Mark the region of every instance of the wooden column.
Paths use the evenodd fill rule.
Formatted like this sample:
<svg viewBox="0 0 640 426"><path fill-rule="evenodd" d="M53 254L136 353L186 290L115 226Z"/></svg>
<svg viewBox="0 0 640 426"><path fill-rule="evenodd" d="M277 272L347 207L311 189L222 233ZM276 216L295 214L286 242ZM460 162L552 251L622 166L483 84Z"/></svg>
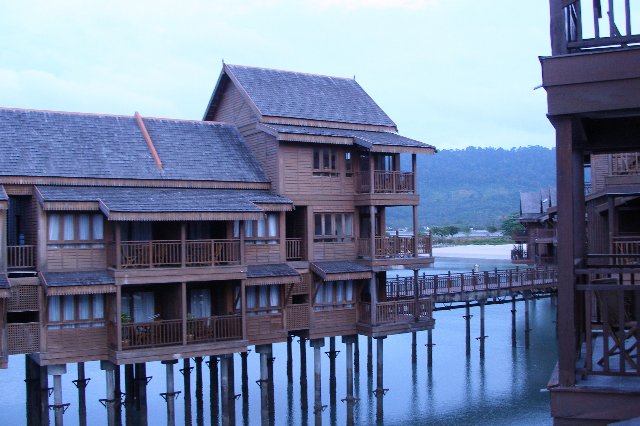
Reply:
<svg viewBox="0 0 640 426"><path fill-rule="evenodd" d="M285 262L287 259L287 255L286 232L286 212L279 212L279 222L278 229L280 254L280 258L281 262Z"/></svg>
<svg viewBox="0 0 640 426"><path fill-rule="evenodd" d="M186 282L181 282L181 295L180 299L181 305L182 332L182 344L185 345L187 344L187 299Z"/></svg>
<svg viewBox="0 0 640 426"><path fill-rule="evenodd" d="M374 274L370 280L369 292L370 290L370 309L371 325L373 326L377 324L377 286L376 273L372 273Z"/></svg>
<svg viewBox="0 0 640 426"><path fill-rule="evenodd" d="M556 133L558 220L558 292L559 370L559 385L564 386L571 386L575 384L575 371L577 340L575 280L574 266L576 262L582 260L585 227L584 218L584 197L582 165L582 153L575 147L573 136L577 123L568 118L553 120ZM560 0L550 2L560 9Z"/></svg>
<svg viewBox="0 0 640 426"><path fill-rule="evenodd" d="M369 154L369 174L370 186L369 191L370 195L375 193L374 186L374 179L375 175L374 170L374 161L373 154L371 151Z"/></svg>
<svg viewBox="0 0 640 426"><path fill-rule="evenodd" d="M0 210L0 271L3 272L7 270L7 216L7 210Z"/></svg>
<svg viewBox="0 0 640 426"><path fill-rule="evenodd" d="M121 244L121 223L116 221L115 226L115 256L114 263L116 267L116 269L120 269L121 267L121 257L122 259L121 252L122 249Z"/></svg>
<svg viewBox="0 0 640 426"><path fill-rule="evenodd" d="M375 229L375 207L372 205L369 206L370 226L370 258L373 263L375 256L375 238L376 234Z"/></svg>
<svg viewBox="0 0 640 426"><path fill-rule="evenodd" d="M307 214L306 217L306 232L305 234L306 238L305 245L304 249L306 253L306 259L310 262L314 261L315 258L314 253L314 241L315 227L314 212L312 206L307 206L306 209Z"/></svg>
<svg viewBox="0 0 640 426"><path fill-rule="evenodd" d="M47 271L47 252L48 230L48 225L47 216L45 212L39 203L36 203L37 207L38 220L37 257L37 267L38 271Z"/></svg>
<svg viewBox="0 0 640 426"><path fill-rule="evenodd" d="M565 18L563 5L564 1L562 0L549 0L550 12L550 27L551 43L552 55L559 55L567 53L566 33Z"/></svg>
<svg viewBox="0 0 640 426"><path fill-rule="evenodd" d="M121 290L121 285L116 285L115 307L116 309L116 340L117 350L120 351L122 350L122 319Z"/></svg>
<svg viewBox="0 0 640 426"><path fill-rule="evenodd" d="M609 253L615 253L615 249L614 238L616 234L615 208L615 199L612 195L607 197L608 205L608 235L609 239L608 243Z"/></svg>
<svg viewBox="0 0 640 426"><path fill-rule="evenodd" d="M412 250L413 248L413 257L418 257L418 239L419 231L418 226L419 228L418 221L418 206L416 205L412 206L413 214L413 235L414 233L413 245Z"/></svg>
<svg viewBox="0 0 640 426"><path fill-rule="evenodd" d="M242 328L242 332L243 340L247 340L247 317L246 294L246 280L240 280L241 304L241 308Z"/></svg>
<svg viewBox="0 0 640 426"><path fill-rule="evenodd" d="M245 236L244 225L244 221L239 221L239 228L240 250L240 264L244 265L248 262L246 262L245 253Z"/></svg>
<svg viewBox="0 0 640 426"><path fill-rule="evenodd" d="M181 266L184 268L186 265L186 223L181 221L180 226L180 236L181 244L180 248L181 252Z"/></svg>

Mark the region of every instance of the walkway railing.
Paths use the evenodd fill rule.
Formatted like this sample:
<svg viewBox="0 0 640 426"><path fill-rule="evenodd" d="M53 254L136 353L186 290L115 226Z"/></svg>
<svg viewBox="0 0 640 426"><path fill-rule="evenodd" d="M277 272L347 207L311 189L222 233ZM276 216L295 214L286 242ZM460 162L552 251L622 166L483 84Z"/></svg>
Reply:
<svg viewBox="0 0 640 426"><path fill-rule="evenodd" d="M478 272L435 275L421 275L418 279L418 296L423 297L438 294L456 293L498 289L514 289L526 287L541 287L557 285L557 270L553 267L546 268L530 268L499 270ZM388 278L386 282L386 289L387 299L391 299L414 298L414 276L402 277L398 276L394 278Z"/></svg>
<svg viewBox="0 0 640 426"><path fill-rule="evenodd" d="M182 344L182 319L165 320L141 323L130 323L122 325L122 349L126 350L130 348L155 347Z"/></svg>

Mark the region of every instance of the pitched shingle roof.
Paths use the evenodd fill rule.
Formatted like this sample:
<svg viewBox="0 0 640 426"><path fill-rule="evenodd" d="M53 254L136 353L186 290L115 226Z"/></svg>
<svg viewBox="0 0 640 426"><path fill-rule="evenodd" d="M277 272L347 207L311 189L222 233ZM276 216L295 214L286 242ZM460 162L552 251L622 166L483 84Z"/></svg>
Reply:
<svg viewBox="0 0 640 426"><path fill-rule="evenodd" d="M253 265L249 265L247 269L247 278L257 278L272 277L291 276L298 277L300 274L296 270L292 268L288 265L283 263L284 264L269 264Z"/></svg>
<svg viewBox="0 0 640 426"><path fill-rule="evenodd" d="M142 119L163 164L163 170L158 169L134 117L8 109L0 109L0 176L14 176L164 180L203 180L229 182L264 182L268 181L257 162L244 143L238 131L234 126L219 123L148 118Z"/></svg>
<svg viewBox="0 0 640 426"><path fill-rule="evenodd" d="M114 278L106 271L86 271L81 272L40 272L48 287L73 286L98 285L110 285L115 284Z"/></svg>
<svg viewBox="0 0 640 426"><path fill-rule="evenodd" d="M267 124L263 123L259 125L263 128L271 129L275 132L280 133L320 136L349 137L354 139L354 143L363 147L369 149L374 145L395 146L413 148L424 148L436 150L434 146L420 142L416 140L404 137L396 133L386 132L362 131L357 130L295 126L289 125Z"/></svg>
<svg viewBox="0 0 640 426"><path fill-rule="evenodd" d="M357 124L364 124L396 127L395 124L354 79L343 78L286 71L225 64L224 71L232 76L238 82L262 115Z"/></svg>
<svg viewBox="0 0 640 426"><path fill-rule="evenodd" d="M157 188L94 187L52 186L37 185L37 191L43 202L100 202L108 212L253 212L260 213L264 210L253 203L264 204L292 204L291 200L264 191L252 190Z"/></svg>

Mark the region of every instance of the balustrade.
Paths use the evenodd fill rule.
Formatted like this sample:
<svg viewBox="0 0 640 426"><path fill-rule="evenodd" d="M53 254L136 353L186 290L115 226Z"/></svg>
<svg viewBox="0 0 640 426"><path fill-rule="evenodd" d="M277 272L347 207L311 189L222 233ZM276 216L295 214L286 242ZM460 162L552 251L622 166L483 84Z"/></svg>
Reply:
<svg viewBox="0 0 640 426"><path fill-rule="evenodd" d="M152 240L150 241L125 241L120 243L120 258L119 267L124 268L180 267L182 266L191 267L231 265L240 263L240 240L187 240L184 244L184 260L183 258L182 241L166 240L160 241Z"/></svg>
<svg viewBox="0 0 640 426"><path fill-rule="evenodd" d="M415 189L414 182L414 172L392 171L374 171L373 177L374 181L373 188L373 193L413 193ZM361 172L355 173L356 181L356 191L359 193L367 193L371 192L370 176L369 172Z"/></svg>
<svg viewBox="0 0 640 426"><path fill-rule="evenodd" d="M20 245L18 246L7 246L7 265L8 269L30 269L36 267L36 245Z"/></svg>

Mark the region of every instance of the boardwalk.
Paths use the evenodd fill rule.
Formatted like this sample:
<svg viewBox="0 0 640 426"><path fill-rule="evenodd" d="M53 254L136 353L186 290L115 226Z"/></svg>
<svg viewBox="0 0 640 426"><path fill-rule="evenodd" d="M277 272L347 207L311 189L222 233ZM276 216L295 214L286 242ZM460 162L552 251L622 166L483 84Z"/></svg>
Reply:
<svg viewBox="0 0 640 426"><path fill-rule="evenodd" d="M547 267L543 268L521 268L463 273L432 275L423 274L418 276L418 297L422 299L429 298L433 303L478 301L490 298L511 296L521 293L545 293L557 289L557 271L555 267ZM414 277L398 277L388 278L386 284L387 301L393 301L414 298Z"/></svg>

